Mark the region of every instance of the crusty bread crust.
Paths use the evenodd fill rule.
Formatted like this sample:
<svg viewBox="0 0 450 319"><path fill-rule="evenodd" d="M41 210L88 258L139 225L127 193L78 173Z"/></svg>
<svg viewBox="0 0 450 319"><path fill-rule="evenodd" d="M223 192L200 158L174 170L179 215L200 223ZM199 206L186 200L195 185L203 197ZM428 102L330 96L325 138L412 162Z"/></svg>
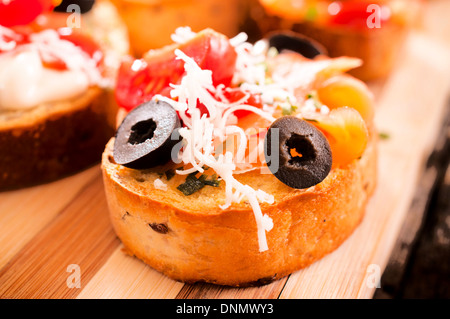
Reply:
<svg viewBox="0 0 450 319"><path fill-rule="evenodd" d="M0 149L2 150L0 158L0 190L8 190L48 182L79 171L100 161L105 144L114 135L115 127L115 116L117 112L117 106L111 91L97 87L91 87L84 93L70 100L60 101L41 105L29 110L10 112L4 112L0 114Z"/></svg>
<svg viewBox="0 0 450 319"><path fill-rule="evenodd" d="M155 269L176 280L191 283L199 281L231 286L246 286L266 284L307 266L334 250L347 239L363 219L366 204L375 187L377 166L376 146L377 134L373 131L368 145L362 157L346 167L333 169L324 182L305 190L295 190L283 184L270 174L261 175L258 170L235 176L242 182L255 188L259 188L275 197L275 204L261 204L262 211L273 219L274 227L267 235L268 251L259 252L257 229L253 212L249 204L244 201L225 210L219 209L219 204L224 204L224 187L206 187L188 197L175 188L184 180L178 175L167 181L161 174L167 167L149 170L133 170L114 163L112 154L114 138L107 145L101 162L105 188L112 224L118 236L128 251ZM158 177L167 184L167 191L155 188L153 182Z"/></svg>

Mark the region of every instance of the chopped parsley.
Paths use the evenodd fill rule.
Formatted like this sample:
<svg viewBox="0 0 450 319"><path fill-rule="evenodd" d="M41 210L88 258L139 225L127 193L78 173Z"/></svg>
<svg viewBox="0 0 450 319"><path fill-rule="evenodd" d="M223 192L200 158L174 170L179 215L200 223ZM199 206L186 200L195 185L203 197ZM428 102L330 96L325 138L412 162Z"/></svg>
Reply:
<svg viewBox="0 0 450 319"><path fill-rule="evenodd" d="M198 172L195 172L188 175L184 183L180 184L177 188L179 190L186 196L189 196L203 188L205 186L210 186L217 187L221 184L217 177L216 173L209 178L209 180L207 175L203 174L198 178L196 176Z"/></svg>
<svg viewBox="0 0 450 319"><path fill-rule="evenodd" d="M297 110L297 106L293 105L283 105L282 108L282 114L283 116L290 115Z"/></svg>
<svg viewBox="0 0 450 319"><path fill-rule="evenodd" d="M175 176L175 171L172 169L170 169L166 171L165 174L166 178L168 181L173 177Z"/></svg>
<svg viewBox="0 0 450 319"><path fill-rule="evenodd" d="M306 97L309 101L311 98L314 104L315 108L320 110L323 105L320 101L318 97L317 91L313 90L312 92L306 95Z"/></svg>
<svg viewBox="0 0 450 319"><path fill-rule="evenodd" d="M296 111L298 107L296 105L292 104L288 96L287 99L285 103L281 103L282 113L283 116L290 115Z"/></svg>

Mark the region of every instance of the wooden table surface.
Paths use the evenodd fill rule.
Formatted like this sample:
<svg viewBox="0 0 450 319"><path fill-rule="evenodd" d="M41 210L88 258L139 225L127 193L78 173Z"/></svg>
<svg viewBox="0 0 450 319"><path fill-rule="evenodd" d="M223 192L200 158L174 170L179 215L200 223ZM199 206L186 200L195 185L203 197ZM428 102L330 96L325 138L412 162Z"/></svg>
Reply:
<svg viewBox="0 0 450 319"><path fill-rule="evenodd" d="M98 165L70 177L48 184L20 190L0 193L0 298L250 298L386 298L415 296L411 291L420 290L413 280L432 262L424 263L421 257L434 248L438 258L448 257L450 240L448 205L450 178L448 170L448 126L444 126L448 117L448 98L450 85L450 23L446 20L450 9L450 0L434 0L424 15L424 26L410 35L404 45L401 57L389 78L370 84L376 98L377 107L376 124L381 132L389 137L380 141L378 187L368 206L365 218L353 235L337 250L305 269L265 286L242 289L203 284L187 285L167 278L136 259L123 253L121 244L115 235L109 221L100 170ZM438 276L433 276L433 282L439 291L430 297L443 296L446 292ZM448 277L448 261L440 270ZM80 274L81 281L74 285L75 274ZM431 208L435 214L423 213Z"/></svg>

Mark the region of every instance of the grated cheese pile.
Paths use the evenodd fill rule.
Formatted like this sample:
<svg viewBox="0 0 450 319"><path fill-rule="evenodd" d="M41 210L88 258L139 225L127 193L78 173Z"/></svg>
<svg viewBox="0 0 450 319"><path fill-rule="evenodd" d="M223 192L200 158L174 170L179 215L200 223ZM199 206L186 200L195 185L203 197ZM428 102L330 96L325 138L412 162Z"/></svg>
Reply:
<svg viewBox="0 0 450 319"><path fill-rule="evenodd" d="M179 162L192 165L190 169L175 171L181 175L196 172L204 173L203 165L213 169L225 183L225 203L219 207L225 209L246 199L252 207L257 227L258 242L260 252L268 250L266 234L273 228L273 220L261 211L260 203L274 204L274 197L259 189L254 189L237 181L233 175L248 171L242 168L239 164L246 151L248 139L247 133L240 127L236 125L236 117L232 114L239 110L246 110L254 113L270 122L275 121L274 114L277 108L282 108L286 102L298 105L304 101L299 100L296 91L300 88L307 89L316 78L317 73L335 65L332 59L320 61L308 61L292 64L268 71L267 60L277 54L262 41L253 44L247 43L247 34L242 33L230 40L237 53L236 70L232 83L248 93L238 101L231 103L223 96L225 88L220 85L214 88L212 80L212 71L201 69L194 60L178 49L174 50L176 57L184 62L185 74L179 85L171 84L171 99L160 95L153 96L155 100L161 100L170 104L178 111L185 126L178 131L185 145L178 153ZM236 154L228 151L223 154L216 154L215 141L223 142L232 135L238 135L240 140ZM188 28L179 28L172 37L175 42L183 43L196 35ZM244 104L251 94L259 94L263 102L263 109ZM201 114L197 106L198 101L208 109L208 114ZM310 108L310 103L305 103L305 112ZM321 112L327 113L326 106Z"/></svg>

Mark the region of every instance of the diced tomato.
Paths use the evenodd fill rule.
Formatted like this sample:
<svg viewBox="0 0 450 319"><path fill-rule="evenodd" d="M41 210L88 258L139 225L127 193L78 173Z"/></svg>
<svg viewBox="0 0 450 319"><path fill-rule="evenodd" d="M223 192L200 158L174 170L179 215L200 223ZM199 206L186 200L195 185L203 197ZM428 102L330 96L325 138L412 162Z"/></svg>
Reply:
<svg viewBox="0 0 450 319"><path fill-rule="evenodd" d="M221 101L219 98L219 101L233 103L237 102L242 99L247 95L250 96L241 103L244 105L255 106L253 107L262 108L263 105L260 96L249 93L244 92L238 87L233 88L229 87L223 90L223 94L227 101ZM247 115L252 113L251 111L243 110L238 110L233 113L236 117L241 118ZM198 101L197 103L197 107L200 111L201 115L205 114L209 115L206 106Z"/></svg>
<svg viewBox="0 0 450 319"><path fill-rule="evenodd" d="M116 98L119 105L125 109L130 110L142 103L149 100L156 94L168 95L170 91L170 84L179 84L185 72L183 60L177 60L174 51L178 48L191 58L203 69L211 70L213 82L215 86L222 84L229 86L233 77L237 55L234 49L229 42L228 38L223 35L208 29L198 33L196 37L182 44L176 44L157 50L150 51L141 59L135 59L129 58L124 60L119 70L116 88Z"/></svg>
<svg viewBox="0 0 450 319"><path fill-rule="evenodd" d="M47 29L53 29L55 30L60 28L64 28L68 26L68 18L72 13L55 12L53 11L51 12L44 13L39 16L39 18L30 23L30 27L36 32L38 32ZM83 22L84 20L80 18L81 25L81 29L85 28L84 27Z"/></svg>
<svg viewBox="0 0 450 319"><path fill-rule="evenodd" d="M250 94L250 95L248 99L243 102L242 104L253 106L260 108L262 108L263 104L259 95L256 95L244 92L239 88L227 88L224 92L224 96L227 98L230 103L233 103L238 101L243 98L248 94ZM239 110L235 112L234 111L234 115L240 118L252 113L251 111L243 110Z"/></svg>
<svg viewBox="0 0 450 319"><path fill-rule="evenodd" d="M8 1L0 1L0 25L7 27L22 25L26 25L30 23L34 20L41 14L52 10L59 1L47 0L12 0Z"/></svg>
<svg viewBox="0 0 450 319"><path fill-rule="evenodd" d="M339 9L336 14L332 14L330 20L329 19L330 24L356 28L363 29L368 28L367 22L369 18L373 13L373 12L367 9L370 4L377 4L377 1L370 1L350 0L348 1L340 1L335 3L339 5Z"/></svg>

